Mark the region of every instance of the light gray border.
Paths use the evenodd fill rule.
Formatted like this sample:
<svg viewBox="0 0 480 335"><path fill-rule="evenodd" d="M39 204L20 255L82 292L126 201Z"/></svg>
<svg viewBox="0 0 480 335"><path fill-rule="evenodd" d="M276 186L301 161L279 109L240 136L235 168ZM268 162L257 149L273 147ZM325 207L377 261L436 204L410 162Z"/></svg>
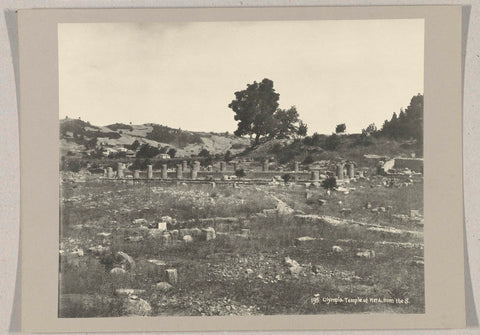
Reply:
<svg viewBox="0 0 480 335"><path fill-rule="evenodd" d="M347 321L347 329L372 328L412 328L461 327L464 323L463 274L463 251L461 161L461 39L461 7L414 7L314 8L222 9L191 9L170 11L164 19L184 18L195 13L203 19L214 19L213 13L219 15L222 20L238 20L238 14L250 19L292 19L292 15L304 19L327 18L338 15L342 18L380 18L426 17L425 116L426 198L425 204L426 222L426 255L427 315L350 315L232 318L188 318L189 330L260 329L292 329L292 319L296 324L295 329L338 328L344 329ZM25 12L20 15L19 30L20 39L21 129L22 207L30 209L22 212L22 223L28 225L28 230L22 225L22 271L23 275L22 292L23 329L41 331L159 330L160 324L164 330L187 330L181 322L185 318L139 318L117 319L112 322L107 319L75 320L60 320L52 317L51 312L56 316L56 293L58 226L58 100L57 78L51 74L56 71L56 39L52 37L52 27L60 17L62 22L85 22L89 19L99 22L114 21L131 21L145 15L141 20L158 20L163 10L136 10L133 16L131 11L119 10L108 12L108 20L97 11L56 11ZM37 311L33 300L42 305L42 318ZM46 257L33 262L40 249ZM41 198L50 200L39 208ZM55 297L55 308L51 308L51 298ZM53 131L45 131L44 124L49 126ZM448 180L438 174L450 176ZM218 324L222 319L228 324ZM40 27L50 30L47 34ZM444 136L451 140L445 143ZM36 175L43 175L41 181ZM435 221L435 226L427 224ZM54 255L54 263L49 255ZM27 138L36 138L29 142Z"/></svg>

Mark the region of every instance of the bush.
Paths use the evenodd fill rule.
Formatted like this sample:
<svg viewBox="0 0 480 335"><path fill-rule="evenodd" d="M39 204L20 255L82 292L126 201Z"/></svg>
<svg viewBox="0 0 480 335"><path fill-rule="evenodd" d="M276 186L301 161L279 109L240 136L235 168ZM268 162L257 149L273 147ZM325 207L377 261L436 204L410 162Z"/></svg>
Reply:
<svg viewBox="0 0 480 335"><path fill-rule="evenodd" d="M337 133L344 133L346 131L346 127L345 123L341 124L340 124L336 126L335 131Z"/></svg>
<svg viewBox="0 0 480 335"><path fill-rule="evenodd" d="M322 182L321 186L327 190L332 190L337 187L336 177L332 176L330 177L329 177Z"/></svg>
<svg viewBox="0 0 480 335"><path fill-rule="evenodd" d="M176 154L177 150L176 152L176 149L172 148L170 150L169 148L168 155L171 157L169 158L174 158Z"/></svg>
<svg viewBox="0 0 480 335"><path fill-rule="evenodd" d="M179 129L175 129L160 125L153 125L152 132L146 134L146 138L152 140L165 143L172 144L178 147L183 148L189 144L202 144L203 142L199 135L183 131Z"/></svg>
<svg viewBox="0 0 480 335"><path fill-rule="evenodd" d="M308 165L313 163L314 161L313 157L309 155L309 156L306 157L303 162L304 165Z"/></svg>
<svg viewBox="0 0 480 335"><path fill-rule="evenodd" d="M208 157L210 156L210 152L206 149L203 149L199 152L198 156L203 157Z"/></svg>
<svg viewBox="0 0 480 335"><path fill-rule="evenodd" d="M148 144L145 144L141 146L139 151L136 153L136 157L139 158L151 158L159 154L160 152L160 150L159 149Z"/></svg>
<svg viewBox="0 0 480 335"><path fill-rule="evenodd" d="M105 126L108 128L114 131L116 131L120 129L125 129L131 131L133 130L133 128L132 126L120 123L116 123L111 125Z"/></svg>
<svg viewBox="0 0 480 335"><path fill-rule="evenodd" d="M235 171L235 175L239 178L242 178L246 176L244 169L238 169Z"/></svg>
<svg viewBox="0 0 480 335"><path fill-rule="evenodd" d="M289 173L282 175L282 179L283 179L285 183L289 183L287 182L292 181L296 178L291 174L287 174Z"/></svg>
<svg viewBox="0 0 480 335"><path fill-rule="evenodd" d="M147 165L151 165L152 164L150 160L149 159L141 160L137 158L134 162L129 168L130 171L139 170L145 170L147 169Z"/></svg>
<svg viewBox="0 0 480 335"><path fill-rule="evenodd" d="M123 152L122 151L118 152L112 153L107 157L115 159L121 158L125 158L126 156L126 152Z"/></svg>

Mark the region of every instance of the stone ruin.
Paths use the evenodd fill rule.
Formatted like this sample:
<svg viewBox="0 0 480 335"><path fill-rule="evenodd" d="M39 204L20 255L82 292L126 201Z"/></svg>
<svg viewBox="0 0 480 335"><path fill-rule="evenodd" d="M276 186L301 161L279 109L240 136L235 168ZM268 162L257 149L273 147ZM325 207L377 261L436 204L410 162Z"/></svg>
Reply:
<svg viewBox="0 0 480 335"><path fill-rule="evenodd" d="M225 161L220 161L215 169L212 165L205 167L201 167L200 161L194 161L189 164L187 160L183 160L175 166L174 170L169 170L167 164L162 164L160 170L155 172L152 165L147 165L146 171L135 170L131 172L126 172L126 167L124 163L118 162L116 174L110 166L106 169L105 174L107 179L125 179L130 178L134 180L146 179L147 180L184 180L185 182L202 181L211 181L215 180L226 181L238 180L241 183L261 183L267 181L274 181L278 183L282 182L282 175L290 174L288 181L292 182L305 181L317 184L329 176L335 176L339 183L347 182L348 180L363 176L363 170L356 171L356 164L352 161L343 161L336 164L332 172L329 167L328 161L322 161L324 164L317 166L312 166L308 169L302 169L300 161L294 161L289 170L284 166L277 167L276 169L271 169L270 163L269 159L263 159L260 169L246 169L247 176L241 179L237 179L236 172L239 168L240 163L236 161L229 163Z"/></svg>

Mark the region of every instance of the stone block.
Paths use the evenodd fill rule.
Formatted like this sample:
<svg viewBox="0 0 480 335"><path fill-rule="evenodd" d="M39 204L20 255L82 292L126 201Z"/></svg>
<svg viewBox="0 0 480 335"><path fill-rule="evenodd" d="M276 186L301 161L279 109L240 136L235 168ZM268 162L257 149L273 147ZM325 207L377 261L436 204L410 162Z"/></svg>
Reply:
<svg viewBox="0 0 480 335"><path fill-rule="evenodd" d="M169 268L171 269L166 269L165 273L166 273L167 282L171 284L172 285L176 285L178 281L178 278L177 269Z"/></svg>

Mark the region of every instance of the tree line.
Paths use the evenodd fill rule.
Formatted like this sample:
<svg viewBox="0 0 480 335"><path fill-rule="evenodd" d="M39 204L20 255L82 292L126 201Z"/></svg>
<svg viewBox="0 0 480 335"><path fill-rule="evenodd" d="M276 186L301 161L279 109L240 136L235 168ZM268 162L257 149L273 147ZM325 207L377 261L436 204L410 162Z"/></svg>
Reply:
<svg viewBox="0 0 480 335"><path fill-rule="evenodd" d="M313 145L319 142L319 136L316 132L312 137L306 137L308 126L299 118L299 114L295 106L285 109L279 108L279 94L275 91L272 80L266 78L259 82L254 81L252 84L248 84L246 89L234 92L235 98L228 106L234 113L234 120L238 121L237 128L234 134L238 136L247 135L254 138L254 144L258 145L261 139L269 140L275 138L279 139L303 137L307 145ZM409 105L405 110L401 109L399 115L393 113L391 120L386 120L379 131L373 122L363 130L358 144L367 145L373 143L367 138L371 135L403 140L414 139L419 143L423 143L423 95L419 94L412 98ZM336 148L340 141L336 134L345 133L347 124L343 123L336 126L335 133L327 139L326 147L331 150Z"/></svg>

